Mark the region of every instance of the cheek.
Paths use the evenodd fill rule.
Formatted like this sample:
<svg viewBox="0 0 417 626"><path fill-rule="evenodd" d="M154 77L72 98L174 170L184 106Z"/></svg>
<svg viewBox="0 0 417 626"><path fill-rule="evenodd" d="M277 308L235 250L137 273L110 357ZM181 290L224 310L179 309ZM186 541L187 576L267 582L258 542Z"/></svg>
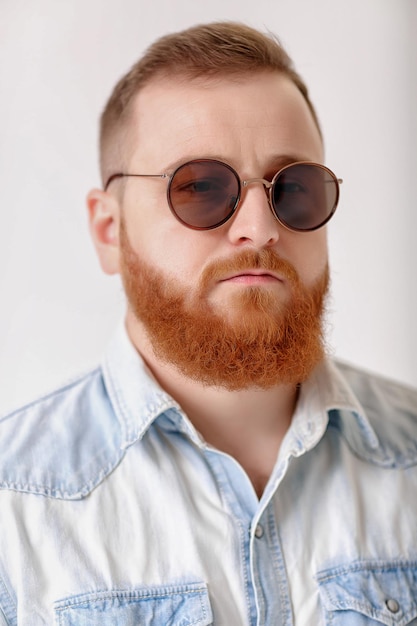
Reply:
<svg viewBox="0 0 417 626"><path fill-rule="evenodd" d="M323 274L328 262L328 255L327 236L326 231L324 229L311 233L301 233L296 235L298 241L293 243L293 251L292 258L301 279L306 286L311 286Z"/></svg>
<svg viewBox="0 0 417 626"><path fill-rule="evenodd" d="M174 219L161 219L156 223L150 223L146 220L131 220L127 227L128 236L133 249L150 264L184 284L196 283L207 260L211 258L213 251L209 241L205 241L201 234L186 228Z"/></svg>

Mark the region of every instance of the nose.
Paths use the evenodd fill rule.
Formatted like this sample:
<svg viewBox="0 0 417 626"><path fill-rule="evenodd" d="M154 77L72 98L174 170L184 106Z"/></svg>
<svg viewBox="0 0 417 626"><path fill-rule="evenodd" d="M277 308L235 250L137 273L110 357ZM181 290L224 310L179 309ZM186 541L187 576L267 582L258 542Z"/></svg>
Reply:
<svg viewBox="0 0 417 626"><path fill-rule="evenodd" d="M260 248L272 246L279 241L280 225L273 213L269 204L269 199L266 190L270 183L261 179L251 179L247 181L243 181L241 198L235 214L231 220L228 232L229 239L234 245L251 244L255 247ZM250 182L251 186L247 187Z"/></svg>

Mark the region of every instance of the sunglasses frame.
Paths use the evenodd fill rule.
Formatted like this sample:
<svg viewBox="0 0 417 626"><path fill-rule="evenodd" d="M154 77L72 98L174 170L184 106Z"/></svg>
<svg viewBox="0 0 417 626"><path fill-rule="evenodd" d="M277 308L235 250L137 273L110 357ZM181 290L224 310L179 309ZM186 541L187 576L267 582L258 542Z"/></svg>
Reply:
<svg viewBox="0 0 417 626"><path fill-rule="evenodd" d="M115 173L109 177L104 187L105 192L113 180L127 177L168 179L167 192L167 200L171 212L177 220L185 226L193 230L205 231L218 228L230 220L237 211L241 200L242 193L242 189L253 183L262 183L268 199L268 203L271 211L276 220L285 228L293 232L312 232L322 227L327 224L334 214L338 205L340 194L340 185L344 181L337 177L329 168L322 164L310 161L296 161L288 164L279 169L274 176L271 181L263 178L254 178L242 180L234 169L228 164L222 161L215 159L203 158L188 161L180 165L170 174L166 173L160 174L145 174ZM233 207L228 215L219 222L211 226L198 226L190 225L181 218L176 211L171 198L171 184L176 174L183 168L194 163L212 163L223 166L233 174L237 182L237 195ZM322 222L315 226L310 228L299 228L291 226L279 217L274 207L272 196L275 184L281 174L287 170L298 165L305 165L317 167L327 172L330 176L335 185L336 191L336 197L332 208L329 214Z"/></svg>

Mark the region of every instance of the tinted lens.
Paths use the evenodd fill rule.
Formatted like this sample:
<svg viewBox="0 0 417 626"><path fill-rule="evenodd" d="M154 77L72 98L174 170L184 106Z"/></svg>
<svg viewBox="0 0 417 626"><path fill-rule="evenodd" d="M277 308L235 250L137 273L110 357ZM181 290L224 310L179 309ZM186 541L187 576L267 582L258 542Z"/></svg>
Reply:
<svg viewBox="0 0 417 626"><path fill-rule="evenodd" d="M325 224L333 214L336 208L339 196L339 187L337 179L331 171L324 167L316 164L303 163L290 165L282 170L275 179L272 191L272 202L275 213L281 222L293 230L306 231L317 229Z"/></svg>
<svg viewBox="0 0 417 626"><path fill-rule="evenodd" d="M190 227L197 229L209 229L217 227L226 221L233 214L240 196L240 182L233 169L226 164L213 160L196 160L180 166L173 174L168 189L168 199L171 210L181 222Z"/></svg>

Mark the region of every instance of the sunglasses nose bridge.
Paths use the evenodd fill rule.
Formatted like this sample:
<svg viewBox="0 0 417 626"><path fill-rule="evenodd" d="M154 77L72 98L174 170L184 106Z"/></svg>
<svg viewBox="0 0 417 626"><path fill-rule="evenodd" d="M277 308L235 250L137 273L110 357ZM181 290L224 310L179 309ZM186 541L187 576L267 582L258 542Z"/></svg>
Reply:
<svg viewBox="0 0 417 626"><path fill-rule="evenodd" d="M269 190L273 185L273 183L265 179L261 178L252 178L250 179L242 180L241 182L243 187L247 187L250 184L255 183L259 183L263 184L265 188Z"/></svg>
<svg viewBox="0 0 417 626"><path fill-rule="evenodd" d="M272 213L275 218L278 219L272 205L272 189L275 181L269 181L263 178L250 178L252 179L241 180L241 184L243 188L249 187L248 186L253 183L261 183L264 187L265 193L267 197L268 203Z"/></svg>
<svg viewBox="0 0 417 626"><path fill-rule="evenodd" d="M263 178L252 178L250 179L242 180L241 183L243 188L247 188L250 184L255 183L259 183L263 185L269 203L271 206L271 191L274 183Z"/></svg>

